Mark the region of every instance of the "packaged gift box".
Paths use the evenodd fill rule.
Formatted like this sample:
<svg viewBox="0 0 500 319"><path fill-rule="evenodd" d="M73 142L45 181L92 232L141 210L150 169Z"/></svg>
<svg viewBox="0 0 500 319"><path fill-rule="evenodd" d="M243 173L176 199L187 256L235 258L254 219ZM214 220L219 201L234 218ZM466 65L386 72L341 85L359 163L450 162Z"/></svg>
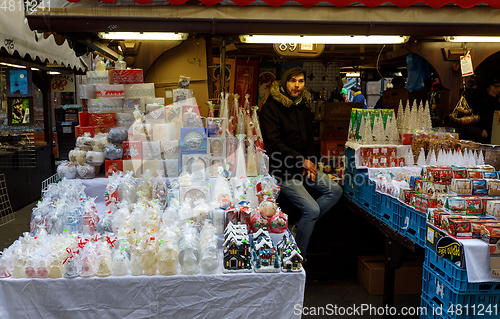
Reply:
<svg viewBox="0 0 500 319"><path fill-rule="evenodd" d="M105 174L106 178L119 171L123 172L123 160L106 160L105 163Z"/></svg>
<svg viewBox="0 0 500 319"><path fill-rule="evenodd" d="M172 178L173 177L178 177L179 173L179 158L173 158L171 159L164 159L163 161L165 173L165 176L168 177Z"/></svg>
<svg viewBox="0 0 500 319"><path fill-rule="evenodd" d="M154 83L143 83L141 84L125 84L124 87L124 94L125 98L149 97L155 97L155 90Z"/></svg>
<svg viewBox="0 0 500 319"><path fill-rule="evenodd" d="M151 141L149 142L142 142L142 159L145 160L157 160L161 159L160 141Z"/></svg>
<svg viewBox="0 0 500 319"><path fill-rule="evenodd" d="M133 112L136 108L140 110L141 112L145 112L145 107L144 98L143 98L137 97L139 98L124 98L123 101L123 112Z"/></svg>
<svg viewBox="0 0 500 319"><path fill-rule="evenodd" d="M123 142L123 159L126 160L141 160L142 158L142 142L140 141L127 141Z"/></svg>
<svg viewBox="0 0 500 319"><path fill-rule="evenodd" d="M178 103L173 103L175 104L167 105L165 108L165 121L168 123L173 122L177 122L182 123L182 105Z"/></svg>
<svg viewBox="0 0 500 319"><path fill-rule="evenodd" d="M150 174L155 177L158 177L158 172L160 173L162 177L165 177L164 172L163 163L161 159L143 159L142 164L142 169L144 174L148 169Z"/></svg>
<svg viewBox="0 0 500 319"><path fill-rule="evenodd" d="M87 83L90 84L109 84L109 78L108 71L87 71L86 73L87 79Z"/></svg>
<svg viewBox="0 0 500 319"><path fill-rule="evenodd" d="M90 84L86 85L80 85L79 88L79 95L80 99L95 99L95 87L93 84Z"/></svg>
<svg viewBox="0 0 500 319"><path fill-rule="evenodd" d="M486 206L486 213L492 216L496 217L500 217L500 200L488 200Z"/></svg>
<svg viewBox="0 0 500 319"><path fill-rule="evenodd" d="M105 98L101 98L93 99L89 100L88 109L88 113L118 113L123 111L123 105L122 98L110 97Z"/></svg>
<svg viewBox="0 0 500 319"><path fill-rule="evenodd" d="M164 124L165 122L165 107L161 106L158 106L157 108L153 110L146 114L145 118L145 122L148 124Z"/></svg>
<svg viewBox="0 0 500 319"><path fill-rule="evenodd" d="M113 113L90 113L90 126L105 127L114 127L115 125L115 114Z"/></svg>
<svg viewBox="0 0 500 319"><path fill-rule="evenodd" d="M489 180L488 181L488 195L491 196L500 196L500 180L495 179L491 179Z"/></svg>
<svg viewBox="0 0 500 319"><path fill-rule="evenodd" d="M132 113L115 113L115 126L122 127L130 127L133 123L134 125L135 119Z"/></svg>
<svg viewBox="0 0 500 319"><path fill-rule="evenodd" d="M128 69L124 70L109 70L109 82L112 84L135 84L142 83L144 82L143 75L143 70L141 69Z"/></svg>
<svg viewBox="0 0 500 319"><path fill-rule="evenodd" d="M79 112L78 116L79 120L79 125L82 127L86 127L90 126L90 122L89 113L87 112Z"/></svg>
<svg viewBox="0 0 500 319"><path fill-rule="evenodd" d="M482 215L483 213L482 205L482 201L480 197L465 197L466 205L466 215Z"/></svg>
<svg viewBox="0 0 500 319"><path fill-rule="evenodd" d="M180 133L180 141L181 153L192 154L207 154L207 143L206 130L203 128L181 128Z"/></svg>
<svg viewBox="0 0 500 319"><path fill-rule="evenodd" d="M96 98L109 97L124 97L124 88L123 84L99 84L95 85L95 96Z"/></svg>
<svg viewBox="0 0 500 319"><path fill-rule="evenodd" d="M139 178L141 176L142 172L142 160L123 160L123 169L124 173L129 172L133 172L133 176L137 178Z"/></svg>
<svg viewBox="0 0 500 319"><path fill-rule="evenodd" d="M85 133L90 133L91 137L93 137L98 133L106 133L108 128L104 127L100 127L90 126L86 127L76 126L75 129L75 138L77 138L83 136L84 136Z"/></svg>

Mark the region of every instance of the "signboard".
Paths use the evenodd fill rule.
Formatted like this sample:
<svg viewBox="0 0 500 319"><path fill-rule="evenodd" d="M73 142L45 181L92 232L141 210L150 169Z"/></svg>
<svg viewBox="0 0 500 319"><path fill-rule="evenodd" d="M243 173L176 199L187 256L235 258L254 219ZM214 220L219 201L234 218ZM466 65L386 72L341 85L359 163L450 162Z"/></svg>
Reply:
<svg viewBox="0 0 500 319"><path fill-rule="evenodd" d="M74 75L72 74L58 74L56 75L51 75L51 92L75 92L75 82Z"/></svg>

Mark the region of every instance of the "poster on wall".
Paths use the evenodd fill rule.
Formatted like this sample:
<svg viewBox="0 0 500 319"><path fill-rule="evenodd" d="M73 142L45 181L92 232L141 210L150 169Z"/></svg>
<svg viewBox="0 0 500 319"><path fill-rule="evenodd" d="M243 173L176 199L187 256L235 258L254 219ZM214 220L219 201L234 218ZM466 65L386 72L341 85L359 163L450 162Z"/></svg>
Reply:
<svg viewBox="0 0 500 319"><path fill-rule="evenodd" d="M240 106L242 107L244 106L245 98L246 94L250 94L249 103L250 101L250 106L255 106L257 103L257 92L258 70L258 60L236 60L236 71L235 86L234 93L240 96L238 101Z"/></svg>
<svg viewBox="0 0 500 319"><path fill-rule="evenodd" d="M225 82L224 89L225 87L225 92L234 93L234 89L235 67L235 59L226 59L225 64ZM219 98L221 92L220 83L221 70L220 65L220 58L214 58L213 61L214 65L213 82L213 86L214 98Z"/></svg>
<svg viewBox="0 0 500 319"><path fill-rule="evenodd" d="M8 69L7 82L7 96L31 96L32 92L31 69L19 69Z"/></svg>
<svg viewBox="0 0 500 319"><path fill-rule="evenodd" d="M7 97L8 111L8 126L21 126L32 125L34 121L33 101L33 97Z"/></svg>
<svg viewBox="0 0 500 319"><path fill-rule="evenodd" d="M263 106L267 99L269 95L272 82L276 80L276 68L259 68L258 85L258 89L257 102L259 109Z"/></svg>
<svg viewBox="0 0 500 319"><path fill-rule="evenodd" d="M51 75L51 92L75 92L75 82L74 75L72 74L57 74L55 75Z"/></svg>

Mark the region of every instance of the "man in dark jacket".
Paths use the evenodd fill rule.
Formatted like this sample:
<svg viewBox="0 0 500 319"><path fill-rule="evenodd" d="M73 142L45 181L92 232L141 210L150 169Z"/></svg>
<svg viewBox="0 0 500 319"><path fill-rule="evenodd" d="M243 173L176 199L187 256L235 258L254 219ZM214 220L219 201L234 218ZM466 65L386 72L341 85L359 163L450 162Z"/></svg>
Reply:
<svg viewBox="0 0 500 319"><path fill-rule="evenodd" d="M292 67L283 71L280 81L273 82L269 96L260 113L260 125L263 137L265 149L270 158L270 174L274 175L280 184L282 193L296 206L300 209L302 215L297 225L296 241L303 257L305 257L309 240L314 228L316 221L332 208L342 195L342 188L322 172L316 169L315 158L313 129L311 112L307 105L310 94L305 88L305 71L298 67ZM307 188L317 189L322 195L316 200L308 193Z"/></svg>

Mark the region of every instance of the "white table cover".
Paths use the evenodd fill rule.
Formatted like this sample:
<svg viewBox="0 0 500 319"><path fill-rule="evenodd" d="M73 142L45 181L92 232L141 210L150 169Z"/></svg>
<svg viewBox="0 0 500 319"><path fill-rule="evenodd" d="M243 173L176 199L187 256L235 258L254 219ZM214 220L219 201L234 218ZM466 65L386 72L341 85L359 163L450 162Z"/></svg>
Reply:
<svg viewBox="0 0 500 319"><path fill-rule="evenodd" d="M293 313L295 304L302 306L305 286L305 272L297 273L284 273L262 274L254 273L224 274L219 270L218 274L187 276L182 275L168 276L132 276L99 278L53 279L0 279L0 318L14 318L18 319L29 318L70 318L74 319L85 318L177 318L184 319L207 318L301 318Z"/></svg>

